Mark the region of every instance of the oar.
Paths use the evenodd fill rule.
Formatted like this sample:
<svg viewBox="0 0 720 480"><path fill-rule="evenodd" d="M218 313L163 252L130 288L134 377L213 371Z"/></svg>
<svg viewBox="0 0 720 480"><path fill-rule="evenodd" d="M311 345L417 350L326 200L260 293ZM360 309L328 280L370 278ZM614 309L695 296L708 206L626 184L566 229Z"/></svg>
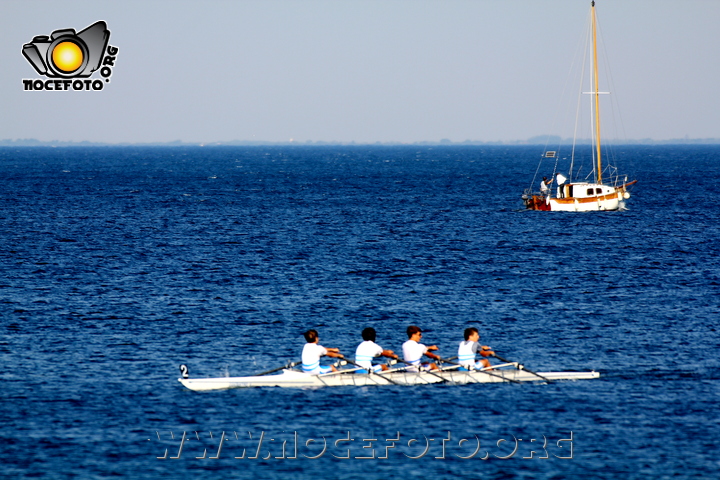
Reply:
<svg viewBox="0 0 720 480"><path fill-rule="evenodd" d="M338 357L357 367L363 370L367 370L369 374L374 374L380 376L385 380L392 384L396 385L400 385L400 384L394 381L379 373L375 373L372 369L373 368L368 369L343 356Z"/></svg>
<svg viewBox="0 0 720 480"><path fill-rule="evenodd" d="M512 362L500 356L493 352L493 356L503 362L508 363L514 363L518 365L517 369L526 371L540 378L549 383L551 382L550 380L543 376L537 373L526 368L522 365L517 363L518 362Z"/></svg>
<svg viewBox="0 0 720 480"><path fill-rule="evenodd" d="M446 359L440 359L439 361L448 363L452 363L452 361L458 358L457 356L453 356Z"/></svg>
<svg viewBox="0 0 720 480"><path fill-rule="evenodd" d="M296 361L298 362L292 362L280 367L254 375L255 376L262 376L282 370L292 368L302 363L301 361Z"/></svg>
<svg viewBox="0 0 720 480"><path fill-rule="evenodd" d="M475 370L482 373L498 378L503 379L501 380L506 381L514 383L521 384L522 382L508 378L505 378L504 376L482 370ZM464 367L465 366L455 362L454 362L449 359L445 359L441 358L439 360L443 362L458 366ZM453 357L456 358L458 357Z"/></svg>
<svg viewBox="0 0 720 480"><path fill-rule="evenodd" d="M418 368L418 373L425 372L423 373L428 373L433 376L439 379L443 382L447 382L447 379L444 378L434 373L430 370L422 370L420 369L420 365L415 365L398 357L398 361L399 361L408 365Z"/></svg>

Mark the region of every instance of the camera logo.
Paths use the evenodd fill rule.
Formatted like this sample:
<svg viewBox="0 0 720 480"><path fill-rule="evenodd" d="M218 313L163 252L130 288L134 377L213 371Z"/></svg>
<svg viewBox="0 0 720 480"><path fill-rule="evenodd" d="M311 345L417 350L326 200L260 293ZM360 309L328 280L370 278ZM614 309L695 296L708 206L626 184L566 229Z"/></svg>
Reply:
<svg viewBox="0 0 720 480"><path fill-rule="evenodd" d="M117 47L109 46L110 31L104 21L99 21L78 32L73 29L62 29L53 31L50 36L35 36L31 42L23 45L22 54L40 75L57 80L23 79L24 91L44 90L102 90L104 86L103 80L81 80L89 77L98 70L107 84L110 80L118 51Z"/></svg>

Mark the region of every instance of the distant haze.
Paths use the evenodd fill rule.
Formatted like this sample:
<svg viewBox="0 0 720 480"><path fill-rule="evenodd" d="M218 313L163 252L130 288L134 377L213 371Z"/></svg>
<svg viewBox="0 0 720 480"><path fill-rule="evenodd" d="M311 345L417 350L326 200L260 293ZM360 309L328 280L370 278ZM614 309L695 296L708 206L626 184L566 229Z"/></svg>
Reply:
<svg viewBox="0 0 720 480"><path fill-rule="evenodd" d="M185 143L278 142L395 143L534 142L543 135L569 136L552 123L590 11L590 0L465 0L421 1L328 0L186 1L102 1L24 2L0 0L0 106L0 138L3 144L22 144L22 138L46 142L148 143L177 141ZM628 142L709 141L720 138L720 96L716 92L720 69L716 51L720 42L720 2L715 0L598 0L597 9L604 46L601 54L608 57L620 137ZM111 80L101 91L25 92L21 80L42 78L21 54L23 44L61 28L81 29L103 19L111 32L109 43L119 49Z"/></svg>

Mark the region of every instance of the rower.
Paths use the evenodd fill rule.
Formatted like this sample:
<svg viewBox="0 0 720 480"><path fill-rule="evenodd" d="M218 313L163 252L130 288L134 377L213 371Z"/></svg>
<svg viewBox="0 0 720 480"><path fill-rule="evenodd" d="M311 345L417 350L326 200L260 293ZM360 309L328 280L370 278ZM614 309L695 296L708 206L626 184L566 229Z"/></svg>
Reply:
<svg viewBox="0 0 720 480"><path fill-rule="evenodd" d="M479 353L483 357L493 356L495 354L489 346L480 346L478 343L480 336L477 328L471 327L465 329L464 334L465 341L460 342L458 350L458 363L462 365L461 370L473 370L485 368L490 368L490 362L486 357L476 361L476 354Z"/></svg>
<svg viewBox="0 0 720 480"><path fill-rule="evenodd" d="M320 366L320 357L325 355L337 358L342 357L338 348L325 348L319 344L319 336L317 330L311 329L304 333L306 343L302 352L302 372L316 375L338 370L333 365L325 366Z"/></svg>
<svg viewBox="0 0 720 480"><path fill-rule="evenodd" d="M402 345L404 362L409 364L406 370L416 372L422 368L426 370L438 368L436 363L421 363L422 356L424 355L432 359L439 360L440 357L430 352L438 349L437 345L426 346L418 342L422 336L422 330L416 326L412 325L407 328L407 333L409 340Z"/></svg>
<svg viewBox="0 0 720 480"><path fill-rule="evenodd" d="M364 341L357 346L355 357L355 361L358 366L364 367L364 369L358 369L355 373L367 374L371 370L375 373L388 370L388 366L384 364L373 365L371 360L375 357L382 356L396 359L399 357L391 350L386 350L375 343L376 337L376 331L373 327L368 327L363 330L361 334Z"/></svg>

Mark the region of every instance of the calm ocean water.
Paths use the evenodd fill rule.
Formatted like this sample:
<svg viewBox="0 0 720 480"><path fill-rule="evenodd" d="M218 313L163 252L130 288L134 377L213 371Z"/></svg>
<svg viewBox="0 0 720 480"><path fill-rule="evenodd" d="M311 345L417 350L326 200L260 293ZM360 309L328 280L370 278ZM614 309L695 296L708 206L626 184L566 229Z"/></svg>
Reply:
<svg viewBox="0 0 720 480"><path fill-rule="evenodd" d="M1 478L264 479L338 478L717 479L720 430L720 243L716 188L720 183L720 146L637 146L618 149L623 166L638 180L627 211L597 214L553 214L523 211L519 196L531 181L540 151L534 147L308 147L120 148L0 148L0 425ZM375 326L381 346L399 351L409 323L423 327L425 343L439 345L442 356L454 356L465 326L479 326L483 343L534 370L597 370L600 380L536 385L491 385L316 389L248 389L209 393L190 392L177 382L179 364L186 362L193 377L252 374L298 358L304 329L318 328L322 344L353 353L363 327Z"/></svg>

